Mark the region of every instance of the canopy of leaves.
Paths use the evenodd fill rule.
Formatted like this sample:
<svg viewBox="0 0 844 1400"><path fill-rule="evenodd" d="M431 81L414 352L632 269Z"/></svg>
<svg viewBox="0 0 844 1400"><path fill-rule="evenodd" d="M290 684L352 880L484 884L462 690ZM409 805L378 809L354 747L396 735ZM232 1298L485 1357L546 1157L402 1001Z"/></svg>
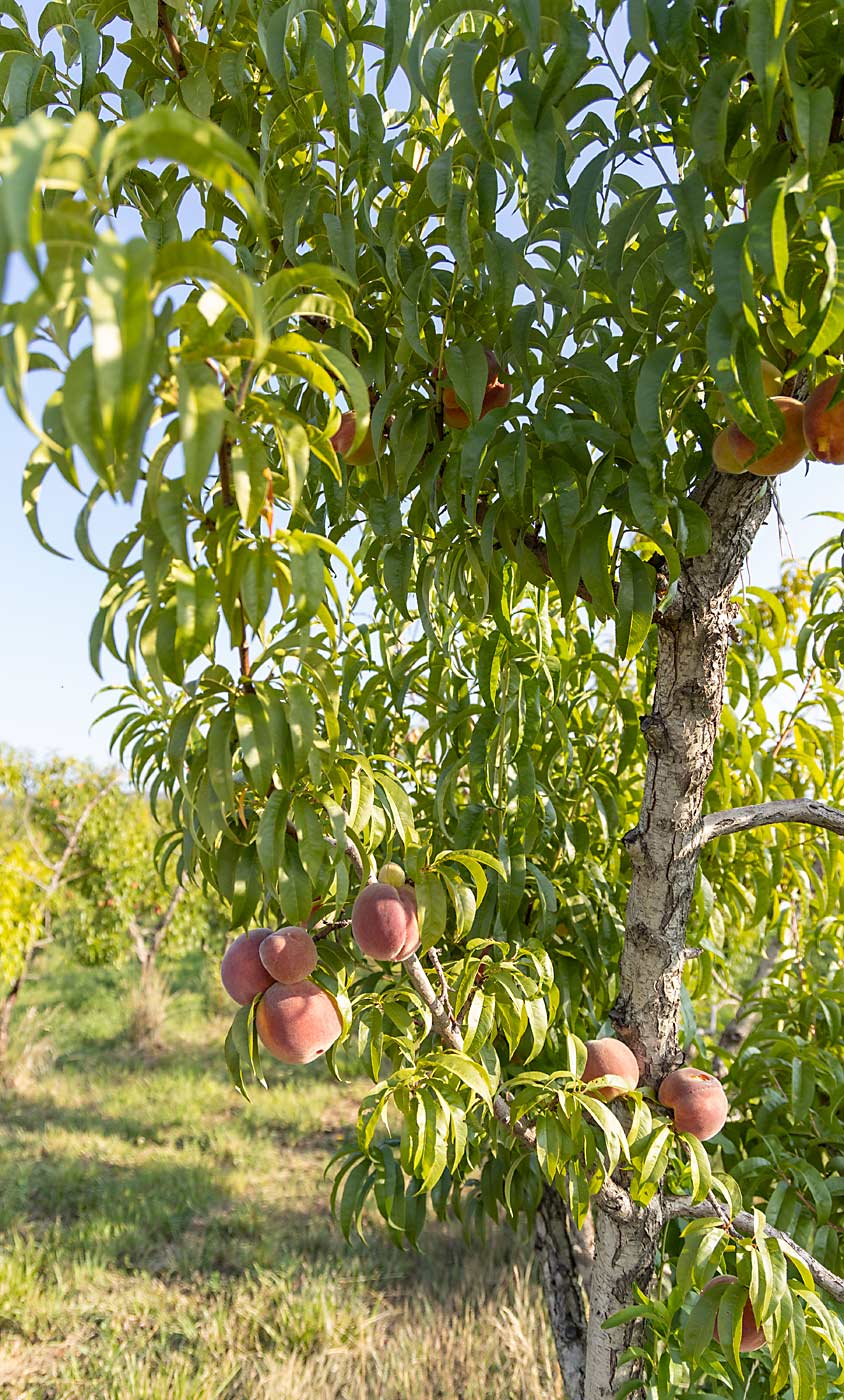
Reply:
<svg viewBox="0 0 844 1400"><path fill-rule="evenodd" d="M90 645L125 661L128 685L113 711L116 749L173 827L160 861L220 891L236 925L346 913L356 888L350 841L369 874L383 857L399 858L416 884L425 948L438 943L467 1039L464 1057L435 1046L421 1004L401 975L365 966L342 933L321 943L320 975L343 1003L349 1036L377 1085L362 1111L359 1152L341 1161L334 1201L348 1231L372 1193L396 1240L417 1240L429 1200L474 1225L535 1210L543 1180L567 1185L578 1213L619 1160L642 1201L664 1176L676 1189L710 1190L710 1156L674 1139L643 1097L628 1129L579 1084L583 1038L602 1026L614 999L627 874L619 836L634 823L645 769L638 722L651 692L654 608L669 599L682 559L707 550L710 524L692 495L726 410L763 447L778 430L759 369L764 354L787 376L824 377L844 348L844 164L840 2L644 3L599 5L358 3L46 4L34 36L14 0L2 0L1 252L29 268L26 291L4 307L3 380L8 400L36 437L22 492L32 529L43 484L58 474L80 497L76 544L105 580ZM779 970L731 1075L737 1115L715 1153L726 1201L763 1202L834 1266L838 1254L839 1100L840 857L831 837L762 833L708 849L689 935L702 952L686 974L685 1045L707 1052L772 938ZM840 797L841 572L833 560L808 597L749 594L710 795L715 808L774 794ZM844 1358L840 1327L806 1282L789 1289L782 1253L756 1239L731 1266L770 1325L772 1348L740 1393L754 1398L789 1385L796 1400L827 1392ZM656 1394L724 1393L728 1362L708 1346L715 1304L697 1313L691 1359L676 1349L678 1311L716 1265L722 1230L690 1234L668 1299L653 1305L652 1383ZM90 516L103 495L133 502L134 524L104 563L91 544ZM504 1081L538 1127L538 1153L523 1153L492 1119L491 1094ZM357 413L356 446L372 434L375 462L355 468L331 446L344 407ZM488 350L494 348L513 401L481 417ZM812 678L791 722L776 720L778 687ZM444 373L470 420L464 432L443 421ZM741 1315L729 1293L720 1331Z"/></svg>

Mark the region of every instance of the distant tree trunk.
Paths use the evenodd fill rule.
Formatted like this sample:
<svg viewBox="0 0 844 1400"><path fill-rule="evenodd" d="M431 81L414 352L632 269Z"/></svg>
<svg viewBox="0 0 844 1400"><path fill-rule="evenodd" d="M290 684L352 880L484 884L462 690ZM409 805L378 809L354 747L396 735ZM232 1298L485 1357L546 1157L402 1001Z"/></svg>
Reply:
<svg viewBox="0 0 844 1400"><path fill-rule="evenodd" d="M145 982L152 974L156 965L156 960L180 903L186 892L185 886L181 883L174 888L167 907L156 924L149 929L133 919L130 923L129 930L135 952L141 967L141 982Z"/></svg>
<svg viewBox="0 0 844 1400"><path fill-rule="evenodd" d="M10 1028L13 1013L21 991L29 972L37 949L40 945L41 940L33 938L28 946L18 975L5 995L0 1010L0 1065L7 1059L10 1040Z"/></svg>
<svg viewBox="0 0 844 1400"><path fill-rule="evenodd" d="M41 937L32 939L26 950L19 973L4 998L0 1012L0 1064L7 1058L9 1048L11 1020L20 993L31 971L33 961L37 950L52 940L52 912L49 903L62 884L67 867L77 849L83 830L94 810L119 781L119 777L115 776L91 798L83 809L67 839L64 849L58 860L52 867L49 881L43 888L42 908L43 912L43 929Z"/></svg>

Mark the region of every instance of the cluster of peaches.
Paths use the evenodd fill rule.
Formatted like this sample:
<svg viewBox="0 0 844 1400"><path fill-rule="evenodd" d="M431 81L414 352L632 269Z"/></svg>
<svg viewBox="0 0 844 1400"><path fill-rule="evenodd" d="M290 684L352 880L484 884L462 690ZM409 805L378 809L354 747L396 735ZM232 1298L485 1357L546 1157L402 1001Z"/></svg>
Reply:
<svg viewBox="0 0 844 1400"><path fill-rule="evenodd" d="M708 1072L687 1066L669 1073L661 1082L658 1092L659 1103L673 1111L675 1128L704 1141L716 1135L724 1125L728 1112L728 1101L720 1082ZM587 1058L582 1078L588 1083L611 1075L620 1084L600 1086L593 1092L608 1102L637 1087L639 1082L639 1066L635 1056L626 1044L612 1036L586 1042ZM749 1301L743 1309L739 1350L745 1352L757 1350L766 1343ZM733 1275L718 1275L705 1285L703 1293L718 1287L721 1291L738 1279ZM717 1321L714 1330L715 1341L719 1340Z"/></svg>
<svg viewBox="0 0 844 1400"><path fill-rule="evenodd" d="M365 434L360 444L352 450L356 427L356 413L347 410L342 416L340 426L331 439L332 448L352 466L368 466L375 460L375 449L370 428ZM508 406L512 395L512 385L499 380L500 364L494 353L487 349L486 354L488 367L487 382L479 417L482 418L495 409ZM444 373L440 368L435 368L432 375L434 382L443 381L442 396L443 423L450 429L464 429L469 426L470 416L458 400L456 392L448 382Z"/></svg>
<svg viewBox="0 0 844 1400"><path fill-rule="evenodd" d="M337 1041L342 1029L341 1017L333 997L310 980L319 960L314 937L302 926L288 926L276 931L260 928L240 935L227 949L221 963L221 979L226 992L240 1005L248 1006L260 995L255 1020L258 1036L271 1055L287 1064L306 1064L324 1054ZM420 942L415 895L399 866L391 862L381 868L378 882L368 885L356 899L352 913L352 932L362 953L382 961L401 961L417 951Z"/></svg>
<svg viewBox="0 0 844 1400"><path fill-rule="evenodd" d="M808 449L819 462L844 464L844 398L829 407L841 380L841 374L836 374L823 381L813 392L805 404L794 398L773 394L771 401L782 413L784 422L783 433L778 443L758 459L756 445L733 423L718 433L713 445L713 463L719 471L737 475L746 471L758 476L776 476L792 470L805 456ZM763 381L769 394L779 386L780 376L774 365L765 360L762 364Z"/></svg>

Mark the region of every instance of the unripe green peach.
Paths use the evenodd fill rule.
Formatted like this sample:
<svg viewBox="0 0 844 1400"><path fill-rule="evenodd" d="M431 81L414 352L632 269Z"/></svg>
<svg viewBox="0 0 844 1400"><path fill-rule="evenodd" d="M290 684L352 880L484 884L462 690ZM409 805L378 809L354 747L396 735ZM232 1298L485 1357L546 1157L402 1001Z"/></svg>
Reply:
<svg viewBox="0 0 844 1400"><path fill-rule="evenodd" d="M270 935L261 942L259 953L262 963L275 981L287 984L297 983L306 980L317 966L318 956L316 945L310 934L301 926L287 926Z"/></svg>
<svg viewBox="0 0 844 1400"><path fill-rule="evenodd" d="M397 889L403 887L406 882L405 871L395 862L390 861L383 864L378 873L378 881L392 886Z"/></svg>
<svg viewBox="0 0 844 1400"><path fill-rule="evenodd" d="M689 1133L701 1141L706 1141L721 1131L728 1115L729 1105L726 1095L718 1079L706 1072L690 1065L671 1072L660 1084L658 1095L659 1102L674 1111L674 1125L677 1131Z"/></svg>
<svg viewBox="0 0 844 1400"><path fill-rule="evenodd" d="M635 1056L627 1045L612 1036L586 1041L587 1058L582 1077L586 1083L610 1075L623 1081L623 1087L606 1085L594 1091L596 1095L609 1102L638 1086L640 1070Z"/></svg>
<svg viewBox="0 0 844 1400"><path fill-rule="evenodd" d="M260 948L263 942L272 932L268 929L256 929L238 936L225 952L221 965L221 978L223 986L232 999L242 1005L249 1005L254 998L272 985L273 979L261 961Z"/></svg>
<svg viewBox="0 0 844 1400"><path fill-rule="evenodd" d="M782 386L782 374L772 362L764 358L761 361L761 370L764 390L767 397L773 397L778 393Z"/></svg>

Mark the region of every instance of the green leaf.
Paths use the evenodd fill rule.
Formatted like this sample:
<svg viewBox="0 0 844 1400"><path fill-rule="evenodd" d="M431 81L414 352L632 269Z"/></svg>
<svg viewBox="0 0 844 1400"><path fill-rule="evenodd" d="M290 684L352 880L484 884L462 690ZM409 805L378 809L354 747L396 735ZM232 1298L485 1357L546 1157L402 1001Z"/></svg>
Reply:
<svg viewBox="0 0 844 1400"><path fill-rule="evenodd" d="M167 160L183 164L194 174L207 181L222 194L229 195L239 203L260 233L265 232L265 219L263 209L255 194L259 173L256 164L243 145L215 124L204 122L185 111L164 107L156 107L110 131L101 147L101 171L114 192L130 170L142 161Z"/></svg>
<svg viewBox="0 0 844 1400"><path fill-rule="evenodd" d="M655 571L631 551L621 550L620 555L619 584L617 599L616 644L620 656L625 660L637 655L647 637L653 617Z"/></svg>
<svg viewBox="0 0 844 1400"><path fill-rule="evenodd" d="M821 217L820 224L825 246L826 279L820 297L820 324L812 339L810 350L811 355L820 355L837 340L844 330L844 211L830 209Z"/></svg>
<svg viewBox="0 0 844 1400"><path fill-rule="evenodd" d="M479 153L494 160L494 152L481 110L475 83L475 65L482 48L481 42L458 38L453 47L449 76L449 88L453 109L459 123L471 143Z"/></svg>
<svg viewBox="0 0 844 1400"><path fill-rule="evenodd" d="M225 417L225 403L216 375L212 369L204 364L181 360L178 366L177 377L179 396L179 429L184 457L186 489L192 498L198 502L208 472L220 448Z"/></svg>

